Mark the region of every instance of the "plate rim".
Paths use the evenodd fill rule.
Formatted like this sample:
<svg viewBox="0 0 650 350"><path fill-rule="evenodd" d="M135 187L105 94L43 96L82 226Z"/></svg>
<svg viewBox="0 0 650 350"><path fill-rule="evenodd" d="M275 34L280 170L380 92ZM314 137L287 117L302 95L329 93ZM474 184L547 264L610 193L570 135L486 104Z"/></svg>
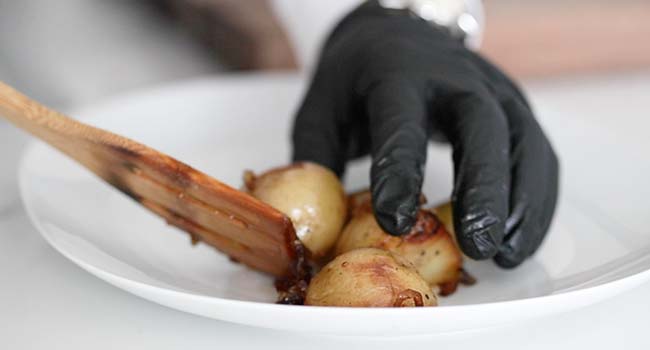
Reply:
<svg viewBox="0 0 650 350"><path fill-rule="evenodd" d="M72 253L52 241L49 232L42 224L30 201L28 181L30 160L41 151L49 152L56 151L40 141L30 141L22 155L18 171L19 189L23 206L30 220L50 246L75 264L96 277L130 293L165 306L193 314L197 313L168 305L137 294L131 290L116 285L111 279L140 288L148 289L153 292L187 300L192 299L218 306L241 307L262 310L280 310L293 313L309 313L314 312L332 314L346 313L346 316L380 314L389 316L415 313L432 315L463 311L484 312L480 309L489 309L505 307L514 307L529 308L541 303L565 299L577 299L588 294L606 294L609 289L610 297L624 292L650 279L650 269L647 268L609 281L582 288L526 298L461 305L444 305L434 308L412 308L408 309L392 308L362 308L307 306L299 307L256 301L239 300L169 289L133 279L129 277L110 272L99 266L79 259ZM201 84L223 84L225 80L221 76L217 82L214 78L199 78L137 90L111 97L95 103L72 109L72 114L91 109L107 109L123 100L154 93L160 94ZM265 76L297 79L299 75L283 74L270 74ZM605 296L596 299L592 298L582 306L593 304L609 298ZM572 274L564 279L576 275Z"/></svg>
<svg viewBox="0 0 650 350"><path fill-rule="evenodd" d="M185 297L196 298L206 301L218 301L244 305L254 305L264 307L299 309L309 308L313 309L330 310L334 309L341 310L367 311L372 310L391 310L396 313L407 311L412 312L401 308L363 308L341 307L305 306L297 308L293 306L254 301L230 299L184 291L167 289L136 280L107 271L101 267L86 261L82 261L65 249L51 240L49 231L42 224L30 201L28 179L29 165L32 158L40 151L59 152L39 140L33 140L29 144L23 154L19 167L19 188L23 206L30 220L38 230L40 235L57 251L71 261L85 270L98 277L96 273L89 271L87 267L107 276L143 287L156 289L160 292L167 292ZM536 303L542 300L560 296L572 296L576 297L583 293L596 291L603 287L635 277L649 275L646 279L650 279L650 268L614 280L588 287L565 291L555 292L545 295L510 300L461 305L443 305L433 308L421 308L428 310L477 308L475 307L514 305L526 302L531 303ZM570 278L576 274L562 278Z"/></svg>

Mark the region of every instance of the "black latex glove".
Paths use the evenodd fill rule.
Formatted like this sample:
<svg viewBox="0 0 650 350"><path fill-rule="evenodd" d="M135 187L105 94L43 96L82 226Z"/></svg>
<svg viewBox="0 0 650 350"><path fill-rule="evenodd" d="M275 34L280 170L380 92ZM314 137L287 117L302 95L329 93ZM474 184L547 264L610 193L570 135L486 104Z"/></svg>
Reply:
<svg viewBox="0 0 650 350"><path fill-rule="evenodd" d="M310 88L296 117L293 133L294 160L316 161L342 175L347 160L368 154L372 154L371 187L374 212L379 223L387 232L397 235L407 233L414 222L422 183L428 138L435 137L447 140L453 147L454 176L453 207L458 243L465 254L474 259L494 258L501 267L515 267L538 248L549 226L555 208L558 186L558 164L556 156L521 92L503 73L477 54L467 49L443 29L434 27L404 11L383 9L375 2L367 2L347 16L337 27L327 41Z"/></svg>

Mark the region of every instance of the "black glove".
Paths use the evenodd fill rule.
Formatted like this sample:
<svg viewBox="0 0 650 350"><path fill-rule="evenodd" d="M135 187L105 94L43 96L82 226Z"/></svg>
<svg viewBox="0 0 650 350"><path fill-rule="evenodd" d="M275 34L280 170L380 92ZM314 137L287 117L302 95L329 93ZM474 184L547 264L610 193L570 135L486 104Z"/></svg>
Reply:
<svg viewBox="0 0 650 350"><path fill-rule="evenodd" d="M397 235L407 233L414 222L423 178L427 141L430 137L446 139L453 147L454 176L453 207L457 239L464 253L474 259L494 258L501 267L515 267L539 247L552 219L558 191L558 160L520 90L497 68L453 38L442 28L436 28L404 11L383 9L375 2L367 2L349 15L338 25L326 43L310 88L296 117L293 133L294 160L316 161L342 175L347 160L372 154L371 187L374 212L379 223L387 232Z"/></svg>

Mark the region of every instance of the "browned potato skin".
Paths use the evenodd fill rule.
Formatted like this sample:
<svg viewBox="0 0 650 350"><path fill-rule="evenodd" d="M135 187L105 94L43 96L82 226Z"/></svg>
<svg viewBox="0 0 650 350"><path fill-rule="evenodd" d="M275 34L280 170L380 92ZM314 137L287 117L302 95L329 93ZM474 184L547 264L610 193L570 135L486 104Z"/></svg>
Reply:
<svg viewBox="0 0 650 350"><path fill-rule="evenodd" d="M446 202L430 209L439 219L444 225L446 229L451 235L456 240L455 231L453 220L453 211L451 202Z"/></svg>
<svg viewBox="0 0 650 350"><path fill-rule="evenodd" d="M429 286L417 272L412 264L402 257L387 251L371 248L353 250L339 256L326 265L310 282L307 292L305 305L357 307L394 307L437 306L437 298Z"/></svg>
<svg viewBox="0 0 650 350"><path fill-rule="evenodd" d="M347 198L348 218L349 220L354 216L357 211L370 203L371 199L371 191L367 190L360 191L348 194Z"/></svg>
<svg viewBox="0 0 650 350"><path fill-rule="evenodd" d="M357 206L337 243L335 250L336 255L360 248L372 247L386 250L402 256L413 263L420 275L432 286L439 286L443 295L449 294L455 290L460 274L462 263L462 255L452 238L434 214L425 210L420 210L416 224L409 234L399 237L389 235L383 231L376 221L371 209L370 201Z"/></svg>
<svg viewBox="0 0 650 350"><path fill-rule="evenodd" d="M257 176L248 171L245 175L245 184L249 193L284 213L292 220L297 236L310 253L312 258L317 259L327 254L335 244L343 226L347 213L346 204L347 200L341 183L336 175L328 169L314 163L302 162L283 167L274 169Z"/></svg>

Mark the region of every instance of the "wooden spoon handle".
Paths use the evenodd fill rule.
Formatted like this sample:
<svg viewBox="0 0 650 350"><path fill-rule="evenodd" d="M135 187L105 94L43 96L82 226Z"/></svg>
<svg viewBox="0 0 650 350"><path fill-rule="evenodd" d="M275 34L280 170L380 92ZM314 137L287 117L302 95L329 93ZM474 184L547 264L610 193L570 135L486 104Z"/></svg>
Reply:
<svg viewBox="0 0 650 350"><path fill-rule="evenodd" d="M174 225L190 233L193 239L205 242L226 253L237 260L259 270L281 277L290 276L296 272L295 264L299 257L298 242L290 219L280 212L251 196L224 184L162 153L129 139L73 120L30 99L0 81L0 115L16 125L48 143L74 159L113 186Z"/></svg>
<svg viewBox="0 0 650 350"><path fill-rule="evenodd" d="M138 153L147 151L147 147L122 137L88 125L84 124L46 107L22 94L0 81L0 115L15 125L63 152L84 165L87 165L86 148L90 144L109 147L118 147Z"/></svg>

